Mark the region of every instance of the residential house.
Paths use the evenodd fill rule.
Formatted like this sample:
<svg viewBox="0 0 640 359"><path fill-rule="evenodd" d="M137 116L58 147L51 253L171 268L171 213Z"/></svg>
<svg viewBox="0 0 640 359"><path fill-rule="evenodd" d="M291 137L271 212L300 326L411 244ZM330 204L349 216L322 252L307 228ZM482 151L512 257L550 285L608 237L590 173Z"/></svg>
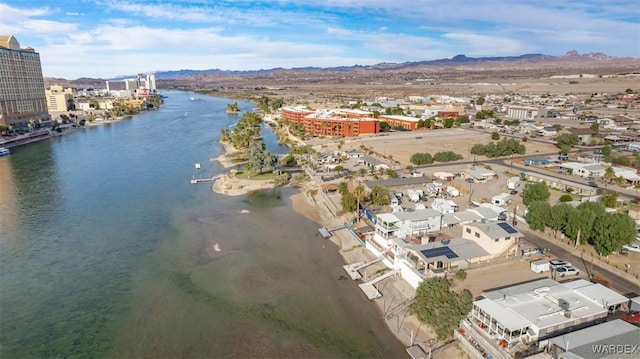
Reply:
<svg viewBox="0 0 640 359"><path fill-rule="evenodd" d="M597 132L589 128L568 128L567 131L574 134L578 137L580 145L581 144L588 145L591 143L593 135L595 135Z"/></svg>
<svg viewBox="0 0 640 359"><path fill-rule="evenodd" d="M439 198L434 198L431 204L431 208L436 211L442 214L448 214L456 212L458 209L458 205L453 201L445 199Z"/></svg>
<svg viewBox="0 0 640 359"><path fill-rule="evenodd" d="M396 235L402 238L411 237L417 237L419 238L430 233L439 232L441 228L442 214L435 210L426 208L428 209L417 209L411 212L399 212L394 215L399 219L399 229L396 233Z"/></svg>
<svg viewBox="0 0 640 359"><path fill-rule="evenodd" d="M377 159L370 156L362 156L364 157L361 157L365 166L372 168L377 171L383 169L388 169L391 167L390 166L383 162Z"/></svg>
<svg viewBox="0 0 640 359"><path fill-rule="evenodd" d="M470 264L477 263L488 257L489 253L472 240L459 238L436 241L405 247L404 255L398 262L398 268L403 276L409 284L416 288L423 279L444 274L444 272L468 268Z"/></svg>
<svg viewBox="0 0 640 359"><path fill-rule="evenodd" d="M497 177L497 175L494 171L482 168L473 168L465 170L462 174L463 179L471 178L476 182L485 182L489 180L493 179Z"/></svg>
<svg viewBox="0 0 640 359"><path fill-rule="evenodd" d="M492 204L500 206L504 206L511 202L509 193L501 193L492 197L491 202Z"/></svg>
<svg viewBox="0 0 640 359"><path fill-rule="evenodd" d="M571 174L582 177L586 177L603 178L606 168L605 166L595 163L566 162L558 165L558 168L562 170L570 170Z"/></svg>
<svg viewBox="0 0 640 359"><path fill-rule="evenodd" d="M532 344L605 321L611 311L627 302L628 298L602 285L581 279L569 282L560 283L548 278L516 285L484 293L482 298L473 302L473 308L467 319L461 323L461 328L456 335L464 343L471 337L477 338L483 351L496 358L515 357L517 351L522 349L519 343ZM463 345L464 350L469 352L472 357L477 357L477 347ZM585 337L578 341L589 340Z"/></svg>
<svg viewBox="0 0 640 359"><path fill-rule="evenodd" d="M463 224L463 230L462 237L473 240L494 257L510 252L514 251L519 238L525 237L524 235L507 222L501 221L490 221L484 220L480 222Z"/></svg>
<svg viewBox="0 0 640 359"><path fill-rule="evenodd" d="M572 191L572 193L584 196L593 196L597 194L597 188L571 181L568 181L563 179L550 176L543 174L531 172L525 172L521 174L530 182L540 182L545 183L548 187L562 191ZM565 163L559 165L559 168L564 168Z"/></svg>

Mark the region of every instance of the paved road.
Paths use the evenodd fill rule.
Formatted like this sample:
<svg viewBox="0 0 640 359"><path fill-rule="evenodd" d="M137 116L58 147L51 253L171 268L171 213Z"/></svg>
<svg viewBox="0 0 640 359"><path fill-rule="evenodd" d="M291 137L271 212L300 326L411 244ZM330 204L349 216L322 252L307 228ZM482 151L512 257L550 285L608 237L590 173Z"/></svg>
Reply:
<svg viewBox="0 0 640 359"><path fill-rule="evenodd" d="M590 273L591 265L591 256L585 256L584 260L578 255L574 254L574 251L570 250L565 246L536 232L530 230L523 224L517 227L525 235L526 241L537 247L546 248L550 249L551 256L557 258L569 261L583 273ZM611 287L623 295L629 295L631 294L640 295L640 281L636 280L627 279L612 271L607 268L602 267L598 264L598 260L594 258L593 265L593 272L605 277L611 282Z"/></svg>

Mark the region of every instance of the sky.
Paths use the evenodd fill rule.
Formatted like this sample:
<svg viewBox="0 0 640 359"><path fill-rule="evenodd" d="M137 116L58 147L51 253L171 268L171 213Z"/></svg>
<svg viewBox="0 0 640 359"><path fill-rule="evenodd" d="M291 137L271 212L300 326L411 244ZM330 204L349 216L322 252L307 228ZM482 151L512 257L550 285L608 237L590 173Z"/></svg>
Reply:
<svg viewBox="0 0 640 359"><path fill-rule="evenodd" d="M82 77L106 78L159 71L190 69L254 70L275 68L318 67L369 65L385 62L421 61L448 58L461 54L471 57L494 56L514 56L533 53L561 55L572 49L581 53L602 52L610 56L640 57L640 0L308 0L171 0L0 0L0 35L14 35L22 47L33 47L40 55L44 76L74 79Z"/></svg>

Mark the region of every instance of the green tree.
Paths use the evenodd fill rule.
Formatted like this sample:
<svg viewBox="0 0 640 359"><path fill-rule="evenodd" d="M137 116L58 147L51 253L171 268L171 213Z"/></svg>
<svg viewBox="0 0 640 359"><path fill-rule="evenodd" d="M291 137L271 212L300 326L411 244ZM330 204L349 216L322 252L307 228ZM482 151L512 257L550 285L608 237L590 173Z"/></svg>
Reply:
<svg viewBox="0 0 640 359"><path fill-rule="evenodd" d="M572 196L569 194L564 194L560 196L559 201L562 202L568 202L573 201L573 196Z"/></svg>
<svg viewBox="0 0 640 359"><path fill-rule="evenodd" d="M433 158L431 154L427 153L414 153L410 158L410 162L415 165L422 165L429 164L433 163Z"/></svg>
<svg viewBox="0 0 640 359"><path fill-rule="evenodd" d="M438 152L433 155L433 161L438 162L449 162L458 160L463 159L463 156L454 152L450 151L440 151L442 152Z"/></svg>
<svg viewBox="0 0 640 359"><path fill-rule="evenodd" d="M616 208L617 206L618 192L612 191L607 191L601 195L601 203L605 206L611 208Z"/></svg>
<svg viewBox="0 0 640 359"><path fill-rule="evenodd" d="M357 220L359 220L359 213L360 203L362 203L366 198L366 191L363 185L358 185L358 186L354 188L354 192L353 195L356 199L356 210L355 208L356 216Z"/></svg>
<svg viewBox="0 0 640 359"><path fill-rule="evenodd" d="M491 133L491 139L494 140L499 140L500 138L500 137L499 133L494 131L494 132Z"/></svg>
<svg viewBox="0 0 640 359"><path fill-rule="evenodd" d="M482 97L480 97L476 100L476 104L479 105L483 105L485 102L485 98L481 96Z"/></svg>
<svg viewBox="0 0 640 359"><path fill-rule="evenodd" d="M617 165L625 166L629 166L631 165L631 161L628 157L624 156L612 156L611 160L612 164Z"/></svg>
<svg viewBox="0 0 640 359"><path fill-rule="evenodd" d="M596 132L600 131L599 130L599 123L595 122L591 124L590 129Z"/></svg>
<svg viewBox="0 0 640 359"><path fill-rule="evenodd" d="M604 145L601 151L603 158L605 162L611 162L612 158L611 159L612 152L612 148L610 144L605 144L607 145Z"/></svg>
<svg viewBox="0 0 640 359"><path fill-rule="evenodd" d="M537 200L530 203L529 205L529 209L525 217L528 224L531 229L540 231L544 230L546 226L550 221L549 215L551 208L548 202L544 201Z"/></svg>
<svg viewBox="0 0 640 359"><path fill-rule="evenodd" d="M550 195L549 189L546 184L540 182L538 183L527 183L523 191L523 202L526 206L535 201L547 201Z"/></svg>
<svg viewBox="0 0 640 359"><path fill-rule="evenodd" d="M604 176L604 180L609 183L612 183L616 176L615 172L612 167L608 167L605 169Z"/></svg>
<svg viewBox="0 0 640 359"><path fill-rule="evenodd" d="M370 198L372 203L378 205L386 205L390 204L390 195L388 190L383 187L379 186L374 186L371 190Z"/></svg>
<svg viewBox="0 0 640 359"><path fill-rule="evenodd" d="M554 235L557 235L558 232L564 230L567 223L569 217L575 211L574 208L565 203L562 203L551 207L547 220L547 226L554 230Z"/></svg>
<svg viewBox="0 0 640 359"><path fill-rule="evenodd" d="M466 290L460 293L453 292L447 279L442 277L428 279L422 282L417 289L415 302L411 305L411 310L417 317L420 321L428 324L435 329L438 339L443 340L451 337L461 321L472 309L472 294Z"/></svg>
<svg viewBox="0 0 640 359"><path fill-rule="evenodd" d="M444 128L449 128L453 127L454 123L455 123L455 119L453 118L445 118L443 124Z"/></svg>
<svg viewBox="0 0 640 359"><path fill-rule="evenodd" d="M572 133L562 133L556 137L556 142L558 147L560 148L564 145L571 147L575 146L579 143L579 139L578 136Z"/></svg>
<svg viewBox="0 0 640 359"><path fill-rule="evenodd" d="M348 212L355 212L358 207L357 208L358 205L356 197L352 194L347 191L346 193L342 193L341 202L341 204L344 210Z"/></svg>

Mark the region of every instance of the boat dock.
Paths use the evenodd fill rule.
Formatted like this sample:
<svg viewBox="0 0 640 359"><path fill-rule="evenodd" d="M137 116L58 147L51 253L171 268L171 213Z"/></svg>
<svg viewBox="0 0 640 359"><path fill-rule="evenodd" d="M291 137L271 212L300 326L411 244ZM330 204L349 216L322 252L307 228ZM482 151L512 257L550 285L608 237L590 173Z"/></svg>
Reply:
<svg viewBox="0 0 640 359"><path fill-rule="evenodd" d="M331 232L347 228L349 228L350 227L346 224L342 224L344 225L341 225L331 228L322 227L318 229L319 233L321 234L324 239L329 238L332 236Z"/></svg>
<svg viewBox="0 0 640 359"><path fill-rule="evenodd" d="M362 278L362 275L358 271L364 268L375 263L382 261L385 257L381 256L369 261L356 262L351 264L343 265L343 269L348 273L352 280L357 280Z"/></svg>
<svg viewBox="0 0 640 359"><path fill-rule="evenodd" d="M223 175L220 174L210 178L192 178L190 181L191 184L196 184L202 182L210 182L214 181L223 176Z"/></svg>
<svg viewBox="0 0 640 359"><path fill-rule="evenodd" d="M372 300L381 297L382 295L379 290L375 286L375 284L383 280L395 275L399 273L399 270L394 270L388 272L369 281L365 283L358 285L365 294L369 300Z"/></svg>

